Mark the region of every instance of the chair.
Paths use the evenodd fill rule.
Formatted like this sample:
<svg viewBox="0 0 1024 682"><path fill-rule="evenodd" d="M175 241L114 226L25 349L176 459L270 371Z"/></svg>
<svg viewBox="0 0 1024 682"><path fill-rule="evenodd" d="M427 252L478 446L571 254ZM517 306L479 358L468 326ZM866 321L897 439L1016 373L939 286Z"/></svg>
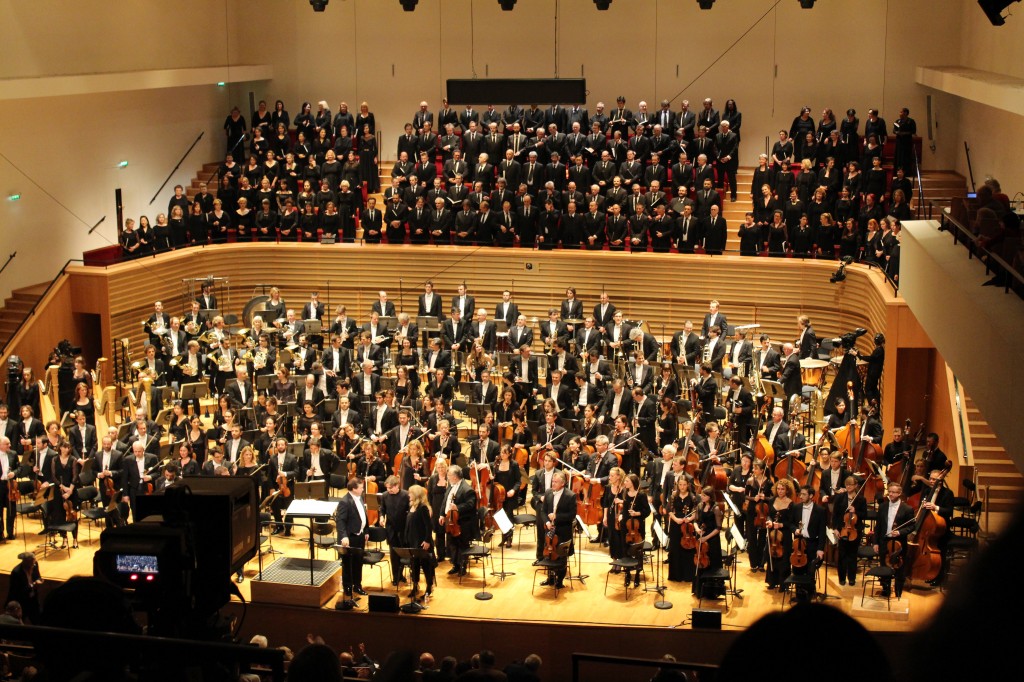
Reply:
<svg viewBox="0 0 1024 682"><path fill-rule="evenodd" d="M345 490L347 487L347 476L340 474L331 474L329 477L329 486L332 491L337 490Z"/></svg>
<svg viewBox="0 0 1024 682"><path fill-rule="evenodd" d="M558 545L557 554L559 558L552 560L547 558L543 558L538 562L534 574L531 590L531 595L535 592L537 574L543 572L548 575L552 575L556 570L566 568L568 577L568 553L573 541L569 540ZM554 587L556 599L559 589L556 581ZM570 589L574 589L571 578L568 582Z"/></svg>
<svg viewBox="0 0 1024 682"><path fill-rule="evenodd" d="M644 587L645 592L647 587L646 578L646 571L644 570L643 543L635 543L627 548L626 556L615 559L610 563L611 568L606 575L606 582L604 592L606 596L610 577L616 568L627 571L639 571L643 577ZM627 601L629 597L630 585L627 583L625 586L624 596Z"/></svg>
<svg viewBox="0 0 1024 682"><path fill-rule="evenodd" d="M536 515L532 514L517 514L513 516L513 524L517 527L519 534L517 544L517 550L521 549L522 533L524 529L529 527L531 528L536 527L537 522Z"/></svg>
<svg viewBox="0 0 1024 682"><path fill-rule="evenodd" d="M468 563L470 561L479 561L483 565L489 557L491 564L491 572L494 573L494 567L493 558L490 547L490 542L494 533L494 529L487 529L479 543L471 543L470 547L463 553L463 559ZM467 567L465 574L459 574L459 584L461 585L463 578L470 577L470 572Z"/></svg>
<svg viewBox="0 0 1024 682"><path fill-rule="evenodd" d="M315 548L333 548L338 542L336 528L334 521L313 521L311 528L311 534L310 538Z"/></svg>
<svg viewBox="0 0 1024 682"><path fill-rule="evenodd" d="M784 611L787 601L791 602L792 598L787 599L790 595L790 590L793 590L795 597L800 588L812 594L816 591L816 571L811 571L804 574L790 574L783 582L783 591L782 608Z"/></svg>
<svg viewBox="0 0 1024 682"><path fill-rule="evenodd" d="M976 494L976 485L972 479L966 478L962 480L963 487L967 492L967 496L955 496L953 503L954 513L959 511L962 516L967 516Z"/></svg>
<svg viewBox="0 0 1024 682"><path fill-rule="evenodd" d="M698 603L698 608L701 607L704 597L706 587L713 586L720 581L727 584L725 595L727 612L731 607L729 596L733 589L732 573L730 569L724 565L721 567L711 571L706 570L702 572L699 578L697 587Z"/></svg>
<svg viewBox="0 0 1024 682"><path fill-rule="evenodd" d="M365 549L363 556L363 567L367 566L378 569L380 580L380 588L383 592L383 568L381 564L386 563L391 564L386 554L381 548L381 544L387 539L385 528L380 526L372 525L367 528L368 541L376 546L374 549Z"/></svg>
<svg viewBox="0 0 1024 682"><path fill-rule="evenodd" d="M865 601L868 595L868 590L869 580L872 585L871 598L875 600L874 586L879 585L882 580L892 581L895 575L895 570L887 566L874 566L864 571L862 578L863 584L861 606L863 607ZM887 610L891 610L891 592L882 598L886 599L887 606Z"/></svg>
<svg viewBox="0 0 1024 682"><path fill-rule="evenodd" d="M107 524L108 513L102 505L96 507L96 501L100 498L98 489L93 486L87 486L77 489L77 494L80 501L84 504L89 506L83 506L80 512L80 517L87 521L88 538L91 543L91 533L92 527L102 522L105 527Z"/></svg>
<svg viewBox="0 0 1024 682"><path fill-rule="evenodd" d="M954 565L971 558L980 545L977 536L980 529L978 521L973 518L964 516L950 518L947 529L950 536L947 541L946 552L947 565L951 571Z"/></svg>
<svg viewBox="0 0 1024 682"><path fill-rule="evenodd" d="M46 541L44 544L44 559L48 554L48 550L52 548L56 549L56 535L61 534L66 535L75 531L77 526L75 522L61 521L63 522L52 522L48 519L46 506L44 506L42 511L43 529L40 534L46 534ZM71 558L71 552L72 544L68 543L66 547L68 553L68 557ZM52 500L48 500L44 505L57 504Z"/></svg>

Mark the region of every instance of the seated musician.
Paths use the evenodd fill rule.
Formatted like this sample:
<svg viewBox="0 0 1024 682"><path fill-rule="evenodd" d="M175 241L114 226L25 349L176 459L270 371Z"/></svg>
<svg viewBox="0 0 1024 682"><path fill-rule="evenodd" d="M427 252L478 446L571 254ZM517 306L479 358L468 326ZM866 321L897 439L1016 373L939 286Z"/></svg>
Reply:
<svg viewBox="0 0 1024 682"><path fill-rule="evenodd" d="M848 411L846 402L844 398L836 398L833 404L834 408L827 416L826 426L830 430L834 431L846 425L850 420L851 416Z"/></svg>

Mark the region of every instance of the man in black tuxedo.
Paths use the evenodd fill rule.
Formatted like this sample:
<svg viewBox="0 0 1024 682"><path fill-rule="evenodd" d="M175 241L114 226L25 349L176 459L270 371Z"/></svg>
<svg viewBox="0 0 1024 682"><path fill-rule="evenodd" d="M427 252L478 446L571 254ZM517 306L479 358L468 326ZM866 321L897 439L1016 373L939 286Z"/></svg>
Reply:
<svg viewBox="0 0 1024 682"><path fill-rule="evenodd" d="M691 321L685 321L683 330L676 332L673 336L672 345L673 353L677 361L692 367L695 363L700 353L701 346L699 337L693 333L693 325Z"/></svg>
<svg viewBox="0 0 1024 682"><path fill-rule="evenodd" d="M442 369L447 372L451 370L452 359L450 351L442 350L441 337L433 336L428 343L428 349L424 357L424 363L429 373L433 373L436 369Z"/></svg>
<svg viewBox="0 0 1024 682"><path fill-rule="evenodd" d="M380 375L383 365L383 351L381 346L372 343L372 334L368 331L364 331L359 334L359 344L354 350L354 357L351 365L354 372L356 367L361 367L368 362L373 366L373 373Z"/></svg>
<svg viewBox="0 0 1024 682"><path fill-rule="evenodd" d="M812 501L814 492L810 486L805 485L800 487L798 500L791 505L790 509L794 526L793 535L802 535L806 540L806 551L808 562L802 567L792 566L793 575L814 575L816 568L824 558L824 551L826 544L826 515L824 509ZM812 594L804 595L798 590L796 599L805 602Z"/></svg>
<svg viewBox="0 0 1024 682"><path fill-rule="evenodd" d="M232 405L236 410L245 407L251 407L253 403L253 387L252 383L249 379L247 370L239 369L236 372L236 382L226 387L225 391L231 401Z"/></svg>
<svg viewBox="0 0 1024 682"><path fill-rule="evenodd" d="M922 456L926 463L925 471L942 470L945 468L948 459L944 453L938 448L939 437L937 433L932 432L926 435L925 448Z"/></svg>
<svg viewBox="0 0 1024 682"><path fill-rule="evenodd" d="M294 483L297 476L298 463L294 455L289 453L287 439L283 437L277 437L274 442L273 449L268 461L268 473L269 487L274 490L281 490L278 481L279 476L284 475L290 488ZM282 511L290 501L279 494L271 504L271 511L277 526L272 534L282 533L285 537L291 536L291 525L283 526L282 519Z"/></svg>
<svg viewBox="0 0 1024 682"><path fill-rule="evenodd" d="M557 472L555 468L555 458L557 453L544 454L542 467L536 470L531 479L531 486L532 492L531 505L538 519L544 519L544 497L552 488L553 477ZM535 524L537 536L536 555L535 565L543 558L544 540L546 534L545 523L539 522Z"/></svg>
<svg viewBox="0 0 1024 682"><path fill-rule="evenodd" d="M322 480L326 480L334 469L337 460L330 451L322 448L318 437L311 437L307 445L307 449L304 453L297 473L301 481L308 482Z"/></svg>
<svg viewBox="0 0 1024 682"><path fill-rule="evenodd" d="M363 480L359 478L352 478L347 483L348 494L343 497L337 508L336 517L337 532L340 545L345 548L364 549L368 538L366 509L363 497L364 487ZM341 556L343 587L346 598L353 599L353 593L366 596L362 586L362 572L363 560L362 551Z"/></svg>
<svg viewBox="0 0 1024 682"><path fill-rule="evenodd" d="M454 511L458 513L459 536L447 533L447 555L453 565L448 575L466 575L466 561L464 554L469 547L477 525L476 507L477 503L477 496L470 485L463 478L462 467L453 464L448 470L448 490L440 510L436 510L439 524L444 525L447 514Z"/></svg>
<svg viewBox="0 0 1024 682"><path fill-rule="evenodd" d="M105 435L101 442L101 448L96 451L93 456L93 469L96 473L96 486L100 492L103 506L107 507L111 501L111 495L108 491L104 479L111 478L115 491L121 488L123 477L122 471L124 458L123 452L114 447L114 441L109 435ZM108 517L106 527L112 527Z"/></svg>
<svg viewBox="0 0 1024 682"><path fill-rule="evenodd" d="M452 299L451 304L451 308L459 310L462 319L469 320L476 311L475 302L475 298L467 293L467 288L465 282L458 284L457 293Z"/></svg>
<svg viewBox="0 0 1024 682"><path fill-rule="evenodd" d="M84 412L78 410L74 412L76 422L75 426L69 428L67 434L75 454L80 459L91 457L95 453L97 446L97 438L96 427L86 423L86 416Z"/></svg>
<svg viewBox="0 0 1024 682"><path fill-rule="evenodd" d="M783 387L785 395L783 402L783 409L788 415L789 409L790 401L793 396L801 396L802 384L800 370L799 358L792 343L785 343L783 346L783 354L784 358L781 371L779 375L779 380Z"/></svg>
<svg viewBox="0 0 1024 682"><path fill-rule="evenodd" d="M720 130L715 137L715 146L718 152L718 163L717 186L720 190L724 185L724 179L728 175L732 202L737 202L737 187L736 174L739 161L738 154L739 138L737 133L730 131L730 121L723 121L719 124Z"/></svg>
<svg viewBox="0 0 1024 682"><path fill-rule="evenodd" d="M555 539L558 544L566 542L570 543L564 563L554 570L554 577L550 576L540 584L545 585L554 584L557 590L563 588L567 567L568 556L573 555L572 534L572 525L576 515L576 495L570 490L565 489L565 474L557 470L551 477L551 488L545 493L543 507L544 513L543 520L544 528L549 532L553 531Z"/></svg>
<svg viewBox="0 0 1024 682"><path fill-rule="evenodd" d="M19 462L18 456L12 446L11 440L5 436L0 436L0 494L2 501L0 505L0 523L6 531L6 535L0 538L0 542L4 542L8 539L14 539L14 523L16 515L14 504L9 502L9 486L17 486L18 484L16 480ZM6 511L6 519L4 515Z"/></svg>
<svg viewBox="0 0 1024 682"><path fill-rule="evenodd" d="M804 462L806 455L806 440L801 431L802 425L800 418L794 418L790 424L787 432L780 432L772 443L776 458L776 461L782 461L782 458L789 453L793 453L790 455L796 462Z"/></svg>
<svg viewBox="0 0 1024 682"><path fill-rule="evenodd" d="M734 375L729 381L729 388L725 398L725 405L736 427L737 440L742 443L747 443L749 439L750 424L755 406L755 402L750 391L743 387L742 380L739 376Z"/></svg>
<svg viewBox="0 0 1024 682"><path fill-rule="evenodd" d="M715 400L718 394L718 387L716 382L712 376L712 365L708 362L702 362L699 369L699 378L695 379L693 385L694 392L696 393L696 403L699 403L701 411L704 416L704 423L708 423L714 419L714 414Z"/></svg>
<svg viewBox="0 0 1024 682"><path fill-rule="evenodd" d="M444 315L442 311L442 300L440 295L434 293L433 283L430 281L424 282L424 294L418 295L418 310L417 315L421 317L425 316L438 318L440 320L444 320Z"/></svg>
<svg viewBox="0 0 1024 682"><path fill-rule="evenodd" d="M656 401L648 397L642 387L638 386L632 389L633 409L632 422L639 441L647 446L648 450L652 451L656 450L656 434L655 425L657 417Z"/></svg>
<svg viewBox="0 0 1024 682"><path fill-rule="evenodd" d="M770 345L770 337L766 334L761 334L759 338L760 348L752 354L752 359L753 365L752 370L760 373L762 379L777 381L781 367L781 355Z"/></svg>
<svg viewBox="0 0 1024 682"><path fill-rule="evenodd" d="M879 558L879 565L886 565L889 548L887 543L891 540L896 540L901 544L903 552L907 552L908 535L913 531L914 510L905 502L901 500L903 489L899 482L891 481L888 486L886 498L879 503L873 537L873 547ZM909 562L904 561L900 567L895 569L895 591L897 600L901 597L905 580L905 572ZM881 579L883 597L889 597L891 587L889 579Z"/></svg>
<svg viewBox="0 0 1024 682"><path fill-rule="evenodd" d="M342 345L342 338L338 335L334 335L331 339L331 344L323 354L321 361L327 380L327 390L329 394L334 395L336 391L336 386L338 382L350 376L352 371L350 351Z"/></svg>
<svg viewBox="0 0 1024 682"><path fill-rule="evenodd" d="M724 369L724 378L731 378L733 375L738 374L741 367L745 368L745 372L748 377L750 373L753 347L751 342L745 339L745 335L742 329L733 328L733 341L729 346L726 352L726 358L730 366Z"/></svg>
<svg viewBox="0 0 1024 682"><path fill-rule="evenodd" d="M136 500L139 495L145 494L145 488L146 484L154 481L155 473L150 471L158 464L157 455L147 453L142 442L137 441L132 444L132 454L124 465L123 474L122 488L128 492L133 522L140 522L136 510Z"/></svg>
<svg viewBox="0 0 1024 682"><path fill-rule="evenodd" d="M499 444L494 440L489 437L490 427L482 423L478 428L478 438L470 443L470 452L468 465L471 469L478 467L484 467L497 461L500 451Z"/></svg>
<svg viewBox="0 0 1024 682"><path fill-rule="evenodd" d="M498 388L496 384L491 381L491 373L489 369L484 369L481 374L481 382L473 387L472 403L483 404L492 407L498 400Z"/></svg>
<svg viewBox="0 0 1024 682"><path fill-rule="evenodd" d="M493 352L496 346L496 327L494 322L488 320L488 313L485 308L481 308L476 311L476 319L468 326L467 337L471 339L480 339L485 350L489 352Z"/></svg>
<svg viewBox="0 0 1024 682"><path fill-rule="evenodd" d="M622 379L615 379L612 383L612 390L606 396L598 417L599 423L611 425L619 415L624 415L630 420L632 416L632 398L630 393L624 389L624 383Z"/></svg>
<svg viewBox="0 0 1024 682"><path fill-rule="evenodd" d="M362 366L362 371L358 374L353 375L350 382L351 395L355 401L356 409L364 410L364 406L374 403L374 398L380 390L380 376L374 370L374 363L370 360L366 360Z"/></svg>
<svg viewBox="0 0 1024 682"><path fill-rule="evenodd" d="M377 444L384 441L388 432L398 425L398 416L396 410L385 403L386 391L379 391L375 394L376 404L370 411L367 418L364 422L366 426L366 431Z"/></svg>
<svg viewBox="0 0 1024 682"><path fill-rule="evenodd" d="M942 517L948 527L953 515L954 505L954 495L944 483L945 470L930 470L928 481L921 490L921 507ZM927 581L930 586L937 587L942 584L948 571L948 563L947 548L951 531L948 530L938 538L938 548L941 558L941 564L939 574L933 580Z"/></svg>

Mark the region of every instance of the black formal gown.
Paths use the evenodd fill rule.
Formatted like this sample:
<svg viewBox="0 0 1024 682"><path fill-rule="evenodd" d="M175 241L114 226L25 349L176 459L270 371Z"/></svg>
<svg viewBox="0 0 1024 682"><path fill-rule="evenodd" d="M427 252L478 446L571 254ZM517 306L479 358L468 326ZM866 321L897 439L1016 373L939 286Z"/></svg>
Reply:
<svg viewBox="0 0 1024 682"><path fill-rule="evenodd" d="M669 553L669 559L668 580L676 582L682 581L691 582L695 574L694 558L695 550L683 548L680 543L682 535L682 528L681 524L669 521L669 527L668 531L669 541L668 549ZM684 517L694 510L697 501L693 494L682 497L674 494L671 501L672 513L677 517Z"/></svg>
<svg viewBox="0 0 1024 682"><path fill-rule="evenodd" d="M362 135L359 139L359 152L360 174L361 182L366 183L368 193L376 193L380 191L379 174L378 165L375 160L378 155L377 142L374 136L367 137Z"/></svg>

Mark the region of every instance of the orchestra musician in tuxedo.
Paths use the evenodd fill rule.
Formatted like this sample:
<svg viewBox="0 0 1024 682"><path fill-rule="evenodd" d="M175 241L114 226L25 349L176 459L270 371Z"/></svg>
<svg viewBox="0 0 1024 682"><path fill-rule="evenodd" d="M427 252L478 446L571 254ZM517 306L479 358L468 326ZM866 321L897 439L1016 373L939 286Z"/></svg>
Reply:
<svg viewBox="0 0 1024 682"><path fill-rule="evenodd" d="M723 374L724 378L729 379L734 374L739 372L741 367L747 376L750 374L753 346L751 342L746 339L743 330L734 328L733 331L733 341L728 347L726 353L726 360L730 366L724 369Z"/></svg>
<svg viewBox="0 0 1024 682"><path fill-rule="evenodd" d="M753 370L760 372L762 379L777 381L781 370L781 355L770 345L770 337L766 334L761 334L759 338L760 347L752 353Z"/></svg>
<svg viewBox="0 0 1024 682"><path fill-rule="evenodd" d="M518 400L529 399L538 392L539 384L538 358L531 357L531 350L529 346L523 345L518 350L518 358L513 357L509 361L506 377L514 383ZM528 402L527 409L531 411L532 407Z"/></svg>
<svg viewBox="0 0 1024 682"><path fill-rule="evenodd" d="M551 369L549 373L550 380L547 386L546 385L540 394L546 399L550 398L555 401L558 408L558 416L568 418L573 417L571 410L575 396L575 391L572 383L562 381L565 373L557 369Z"/></svg>
<svg viewBox="0 0 1024 682"><path fill-rule="evenodd" d="M448 491L445 495L441 510L435 510L440 525L444 526L446 522L446 515L453 511L458 513L458 524L460 532L457 536L447 532L448 547L446 552L453 566L448 575L465 575L467 569L466 565L465 552L469 548L477 522L476 508L477 504L477 495L467 481L463 480L463 471L459 465L451 465L448 469Z"/></svg>
<svg viewBox="0 0 1024 682"><path fill-rule="evenodd" d="M430 281L424 282L424 293L418 296L418 309L417 316L422 317L433 317L442 320L444 319L442 299L439 294L434 293L433 283Z"/></svg>
<svg viewBox="0 0 1024 682"><path fill-rule="evenodd" d="M715 403L718 396L718 387L716 382L712 376L712 368L710 362L702 362L699 368L699 378L693 380L693 389L696 395L696 403L699 403L701 412L704 416L704 422L707 423L713 420L714 414Z"/></svg>
<svg viewBox="0 0 1024 682"><path fill-rule="evenodd" d="M576 298L576 290L573 286L566 289L566 299L561 302L560 309L560 319L564 321L571 319L583 319L584 317L582 300Z"/></svg>
<svg viewBox="0 0 1024 682"><path fill-rule="evenodd" d="M729 388L724 401L731 420L734 421L736 437L739 443L748 443L750 436L750 426L755 406L755 401L750 391L743 387L742 379L734 374L729 380Z"/></svg>
<svg viewBox="0 0 1024 682"><path fill-rule="evenodd" d="M97 446L97 436L96 427L87 423L85 413L78 409L74 414L76 423L68 429L67 434L72 446L73 451L78 459L83 459L87 457L92 457L96 450Z"/></svg>
<svg viewBox="0 0 1024 682"><path fill-rule="evenodd" d="M772 444L776 455L776 461L781 461L784 456L788 455L794 458L794 461L804 462L806 457L806 440L801 430L802 426L802 420L798 417L794 417L790 423L787 431L778 434Z"/></svg>
<svg viewBox="0 0 1024 682"><path fill-rule="evenodd" d="M157 454L147 453L142 442L136 440L132 445L131 455L127 459L123 466L123 478L121 487L128 492L132 517L135 522L140 521L136 512L136 500L138 496L146 493L146 485L154 481L157 474L153 470L158 463Z"/></svg>
<svg viewBox="0 0 1024 682"><path fill-rule="evenodd" d="M532 347L533 341L533 330L528 326L525 315L518 314L513 323L508 326L508 342L510 347L514 348L518 348L525 344Z"/></svg>
<svg viewBox="0 0 1024 682"><path fill-rule="evenodd" d="M289 453L287 439L283 437L277 437L274 442L272 451L268 460L268 475L269 487L273 490L281 490L278 480L281 475L285 476L289 485L293 484L297 477L298 463L294 455ZM291 536L291 525L284 526L282 522L282 510L287 506L288 500L279 494L271 504L271 512L276 524L273 534L281 533L286 537Z"/></svg>
<svg viewBox="0 0 1024 682"><path fill-rule="evenodd" d="M839 537L837 547L837 569L840 585L845 585L847 580L851 586L856 585L857 569L857 550L864 533L864 522L867 512L865 497L860 492L860 485L855 477L847 475L830 499L832 504L831 526L838 534L846 524L846 512L851 509L858 519L854 527L856 531L856 539L849 540ZM822 478L821 487L825 488L825 473ZM830 492L832 485L830 480Z"/></svg>
<svg viewBox="0 0 1024 682"><path fill-rule="evenodd" d="M693 333L693 323L686 319L683 330L677 332L673 335L672 344L673 352L678 362L682 362L688 366L694 366L699 358L701 349L701 345L699 337Z"/></svg>
<svg viewBox="0 0 1024 682"><path fill-rule="evenodd" d="M548 365L550 369L559 371L563 373L563 383L569 386L574 386L574 380L576 373L580 370L576 357L567 351L568 345L566 339L557 339L553 342L552 351L548 357Z"/></svg>
<svg viewBox="0 0 1024 682"><path fill-rule="evenodd" d="M873 536L873 548L878 555L879 565L886 566L889 550L889 542L894 540L899 542L903 551L907 551L908 537L913 530L915 514L913 508L901 499L903 488L897 481L890 481L885 498L879 502ZM895 582L895 595L898 600L901 596L906 577L906 570L909 562L903 561L900 567L894 569L895 573L894 580L886 578L881 579L882 589L881 595L886 598L891 594L892 582Z"/></svg>
<svg viewBox="0 0 1024 682"><path fill-rule="evenodd" d="M559 544L566 542L570 543L566 556L571 556L573 552L572 539L572 525L576 515L576 494L565 488L566 476L560 471L555 471L551 478L551 487L544 494L543 510L544 528L549 532L553 532ZM554 584L557 590L563 588L567 567L567 561L553 571L554 577L550 576L540 584L545 585Z"/></svg>
<svg viewBox="0 0 1024 682"><path fill-rule="evenodd" d="M481 373L481 381L473 387L472 403L481 404L492 406L498 401L498 387L491 379L491 373L489 369L484 369Z"/></svg>
<svg viewBox="0 0 1024 682"><path fill-rule="evenodd" d="M824 551L826 544L826 514L824 509L813 501L814 491L809 485L800 486L798 497L791 505L790 511L794 537L801 535L806 539L806 553L809 561L802 567L792 566L793 575L813 574L824 557ZM806 599L809 595L800 595L798 590L798 598Z"/></svg>
<svg viewBox="0 0 1024 682"><path fill-rule="evenodd" d="M544 498L548 491L552 490L552 484L553 478L556 473L556 453L551 452L544 455L542 461L542 466L536 470L531 478L530 485L532 491L531 504L538 519L544 517ZM535 527L537 535L536 555L535 566L543 558L546 530L544 523L536 523Z"/></svg>
<svg viewBox="0 0 1024 682"><path fill-rule="evenodd" d="M802 384L800 369L799 358L792 343L785 343L783 346L783 354L784 358L779 376L779 380L783 387L785 395L783 403L783 410L788 413L789 409L790 401L793 396L801 396Z"/></svg>
<svg viewBox="0 0 1024 682"><path fill-rule="evenodd" d="M367 530L368 526L365 503L363 496L364 484L362 479L355 477L347 482L348 495L343 497L337 508L336 517L336 524L339 543L342 547L363 550L368 536ZM346 554L341 557L343 576L343 588L346 598L353 599L353 593L366 596L362 586L362 575L363 557L361 551L354 554Z"/></svg>

